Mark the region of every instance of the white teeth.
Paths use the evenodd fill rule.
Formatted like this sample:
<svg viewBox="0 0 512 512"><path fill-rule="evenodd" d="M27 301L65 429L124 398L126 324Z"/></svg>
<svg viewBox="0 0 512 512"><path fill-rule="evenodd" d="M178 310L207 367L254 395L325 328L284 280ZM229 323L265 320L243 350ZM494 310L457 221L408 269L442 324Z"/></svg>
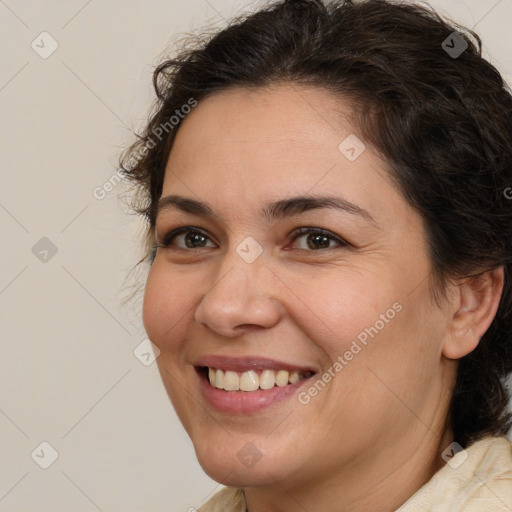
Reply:
<svg viewBox="0 0 512 512"><path fill-rule="evenodd" d="M276 384L281 387L285 386L288 384L289 376L289 372L284 370L279 370L276 375Z"/></svg>
<svg viewBox="0 0 512 512"><path fill-rule="evenodd" d="M210 379L210 383L219 389L224 389L224 371L222 370L212 370L215 372L215 376L214 381L211 377Z"/></svg>
<svg viewBox="0 0 512 512"><path fill-rule="evenodd" d="M253 371L248 371L241 374L239 386L240 390L245 391L253 391L259 388L259 377L257 373Z"/></svg>
<svg viewBox="0 0 512 512"><path fill-rule="evenodd" d="M224 375L224 389L228 391L234 391L239 390L239 377L237 372L230 371L226 371Z"/></svg>
<svg viewBox="0 0 512 512"><path fill-rule="evenodd" d="M214 387L228 391L243 391L248 392L260 389L264 390L273 388L274 386L283 387L289 384L294 384L309 376L309 372L306 374L296 371L290 372L283 370L276 371L272 370L263 370L260 372L252 370L240 373L232 371L225 371L218 369L208 368L208 377L210 384Z"/></svg>
<svg viewBox="0 0 512 512"><path fill-rule="evenodd" d="M275 372L271 370L263 370L260 376L259 388L264 389L270 389L274 387L275 383Z"/></svg>
<svg viewBox="0 0 512 512"><path fill-rule="evenodd" d="M299 372L295 372L297 371L290 373L289 378L289 382L293 384L299 381L300 379L300 377Z"/></svg>

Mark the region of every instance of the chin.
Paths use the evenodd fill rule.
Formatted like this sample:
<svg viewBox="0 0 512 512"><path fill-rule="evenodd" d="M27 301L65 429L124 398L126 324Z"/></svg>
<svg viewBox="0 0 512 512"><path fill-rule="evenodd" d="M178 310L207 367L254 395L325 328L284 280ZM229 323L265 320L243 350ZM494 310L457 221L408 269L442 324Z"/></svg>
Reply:
<svg viewBox="0 0 512 512"><path fill-rule="evenodd" d="M250 442L242 443L242 449L232 449L236 443L232 441L229 446L218 447L194 445L198 461L205 473L214 480L224 485L234 487L255 487L273 484L277 480L281 480L284 475L280 474L285 470L282 463L282 457L276 456L270 457L262 453Z"/></svg>
<svg viewBox="0 0 512 512"><path fill-rule="evenodd" d="M280 480L279 476L275 475L275 466L262 465L258 467L242 467L238 461L218 460L204 460L198 457L199 462L203 470L209 477L225 486L241 488L246 487L256 487L275 484L276 480Z"/></svg>

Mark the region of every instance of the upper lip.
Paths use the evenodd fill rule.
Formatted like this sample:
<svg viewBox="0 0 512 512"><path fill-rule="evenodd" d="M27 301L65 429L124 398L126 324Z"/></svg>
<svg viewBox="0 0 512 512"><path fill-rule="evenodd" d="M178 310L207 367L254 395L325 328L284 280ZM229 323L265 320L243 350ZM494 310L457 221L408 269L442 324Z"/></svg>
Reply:
<svg viewBox="0 0 512 512"><path fill-rule="evenodd" d="M254 357L250 356L239 357L235 357L216 355L211 355L198 358L193 365L199 367L206 367L231 371L243 372L251 370L265 369L272 370L281 370L317 373L312 367L266 358L258 356Z"/></svg>

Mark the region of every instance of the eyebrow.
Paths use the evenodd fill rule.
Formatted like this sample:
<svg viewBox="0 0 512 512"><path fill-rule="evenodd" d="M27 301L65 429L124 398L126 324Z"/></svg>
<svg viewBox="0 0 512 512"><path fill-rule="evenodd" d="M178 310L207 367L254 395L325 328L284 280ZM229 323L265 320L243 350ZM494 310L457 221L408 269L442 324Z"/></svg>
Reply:
<svg viewBox="0 0 512 512"><path fill-rule="evenodd" d="M336 209L359 216L375 224L376 222L369 212L358 206L340 197L332 196L317 196L308 195L304 196L296 196L267 203L262 209L262 216L267 222L276 221L288 217L292 217L313 209L326 208ZM208 218L212 218L216 217L213 208L207 203L199 201L179 195L171 195L160 198L157 209L157 215L165 210L171 209Z"/></svg>

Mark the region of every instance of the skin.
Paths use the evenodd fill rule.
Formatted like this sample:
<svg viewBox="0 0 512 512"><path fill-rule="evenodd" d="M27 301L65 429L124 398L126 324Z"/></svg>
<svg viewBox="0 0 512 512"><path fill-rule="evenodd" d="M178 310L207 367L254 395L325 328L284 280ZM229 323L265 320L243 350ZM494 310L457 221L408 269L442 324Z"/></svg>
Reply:
<svg viewBox="0 0 512 512"><path fill-rule="evenodd" d="M350 104L319 88L280 83L264 89L231 89L202 100L181 125L168 161L162 195L177 194L209 203L217 216L210 219L165 208L157 217L156 234L158 242L175 227L192 226L206 233L206 241L187 248L183 235L174 239L173 245L159 248L147 280L143 311L144 324L150 340L161 350L157 363L172 404L193 443L200 464L209 476L225 485L244 488L249 512L302 510L329 511L395 511L445 463L439 455L454 439L445 422L459 358L473 350L495 315L503 285L502 269L479 279L449 283L446 300L438 307L433 302L429 287L430 265L422 220L391 183L386 164L369 144L356 161L349 161L337 147L350 134L362 135L350 120ZM320 377L360 334L398 301L402 309L308 404L300 404L297 395L257 413L240 415L217 412L202 396L193 364L199 356L217 354L234 356L257 355L313 367ZM335 194L368 211L374 222L354 214L326 208L267 223L259 212L267 201L305 194ZM322 228L352 244L341 247L334 239L319 248L307 246L313 235L301 235L293 241L293 230L302 226ZM253 263L246 263L235 250L247 236L253 237L264 251ZM250 442L261 452L261 459L251 467L243 465L236 453Z"/></svg>

